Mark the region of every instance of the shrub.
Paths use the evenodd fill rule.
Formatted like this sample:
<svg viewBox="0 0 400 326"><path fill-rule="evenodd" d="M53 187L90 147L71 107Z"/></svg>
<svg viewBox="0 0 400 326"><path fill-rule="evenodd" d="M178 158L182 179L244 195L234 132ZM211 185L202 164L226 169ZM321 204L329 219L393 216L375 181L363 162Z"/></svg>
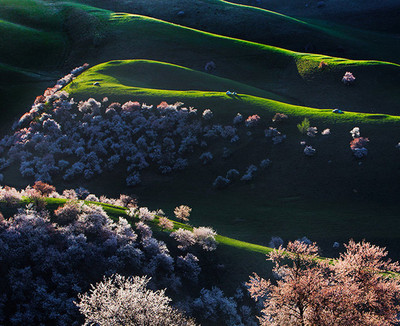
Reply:
<svg viewBox="0 0 400 326"><path fill-rule="evenodd" d="M318 132L317 129L317 127L309 127L307 130L307 136L311 137L315 137Z"/></svg>
<svg viewBox="0 0 400 326"><path fill-rule="evenodd" d="M255 114L255 115L250 116L246 119L245 123L246 127L252 128L253 127L257 126L261 119L259 115Z"/></svg>
<svg viewBox="0 0 400 326"><path fill-rule="evenodd" d="M280 237L275 236L271 237L271 239L269 243L269 247L277 249L278 248L281 246L283 246L284 242L282 238Z"/></svg>
<svg viewBox="0 0 400 326"><path fill-rule="evenodd" d="M222 189L228 186L230 182L230 179L222 177L223 176L217 176L213 183L213 187L217 189Z"/></svg>
<svg viewBox="0 0 400 326"><path fill-rule="evenodd" d="M240 113L236 113L238 114L234 117L233 122L233 124L236 125L242 122L243 121L243 117Z"/></svg>
<svg viewBox="0 0 400 326"><path fill-rule="evenodd" d="M159 218L159 222L158 224L162 230L172 230L174 226L173 222L167 218L162 216L162 217Z"/></svg>
<svg viewBox="0 0 400 326"><path fill-rule="evenodd" d="M170 236L172 237L179 243L178 248L182 250L185 250L196 243L196 240L194 235L191 231L180 228L179 229L171 233Z"/></svg>
<svg viewBox="0 0 400 326"><path fill-rule="evenodd" d="M356 138L354 138L350 143L350 147L352 151L354 156L357 158L362 158L368 155L368 151L365 147L368 143L369 142L368 138L360 137Z"/></svg>
<svg viewBox="0 0 400 326"><path fill-rule="evenodd" d="M204 110L202 115L205 120L211 120L213 116L213 112L209 109L206 109Z"/></svg>
<svg viewBox="0 0 400 326"><path fill-rule="evenodd" d="M362 148L366 146L368 144L369 140L368 138L360 137L356 138L354 138L350 143L350 148L353 150L357 148Z"/></svg>
<svg viewBox="0 0 400 326"><path fill-rule="evenodd" d="M330 135L331 133L330 129L328 128L326 129L324 129L321 133L321 135L326 136L326 135Z"/></svg>
<svg viewBox="0 0 400 326"><path fill-rule="evenodd" d="M215 65L214 61L210 61L206 63L205 68L204 68L206 72L210 73L214 71L216 68L216 63Z"/></svg>
<svg viewBox="0 0 400 326"><path fill-rule="evenodd" d="M260 163L260 168L264 169L264 168L268 167L271 163L271 160L267 158L267 159L262 160Z"/></svg>
<svg viewBox="0 0 400 326"><path fill-rule="evenodd" d="M304 118L304 120L299 124L297 124L297 127L299 131L303 134L305 134L308 130L310 127L310 122L308 118Z"/></svg>
<svg viewBox="0 0 400 326"><path fill-rule="evenodd" d="M204 165L210 162L213 158L213 156L211 152L206 152L202 154L201 154L199 158L203 165Z"/></svg>
<svg viewBox="0 0 400 326"><path fill-rule="evenodd" d="M187 222L189 221L189 217L192 210L189 206L184 205L180 205L180 206L175 208L174 211L174 213L177 219L181 220L183 222Z"/></svg>
<svg viewBox="0 0 400 326"><path fill-rule="evenodd" d="M254 177L257 170L258 170L256 166L254 165L250 165L247 169L245 174L241 177L241 181L251 181Z"/></svg>
<svg viewBox="0 0 400 326"><path fill-rule="evenodd" d="M350 133L353 138L357 138L360 137L360 131L359 127L354 127L350 132Z"/></svg>
<svg viewBox="0 0 400 326"><path fill-rule="evenodd" d="M38 191L41 195L46 197L53 192L55 192L56 188L53 186L48 184L41 181L36 181L33 187L34 189Z"/></svg>
<svg viewBox="0 0 400 326"><path fill-rule="evenodd" d="M193 228L193 233L197 244L199 244L203 249L207 251L211 251L215 250L217 246L217 241L216 243L215 237L217 234L212 228L208 227L200 227L196 228Z"/></svg>
<svg viewBox="0 0 400 326"><path fill-rule="evenodd" d="M231 169L227 171L226 175L226 179L230 180L231 181L237 180L239 178L240 174L238 170L234 169Z"/></svg>
<svg viewBox="0 0 400 326"><path fill-rule="evenodd" d="M306 146L304 149L304 154L307 156L314 156L316 152L316 150L311 146Z"/></svg>
<svg viewBox="0 0 400 326"><path fill-rule="evenodd" d="M272 136L272 141L274 145L282 143L286 138L286 135L281 135L279 132L279 135L277 135L273 137Z"/></svg>
<svg viewBox="0 0 400 326"><path fill-rule="evenodd" d="M351 72L346 72L342 79L342 82L346 85L350 85L354 83L356 78L354 76Z"/></svg>
<svg viewBox="0 0 400 326"><path fill-rule="evenodd" d="M288 119L288 116L286 114L280 113L276 113L272 119L272 121L277 123L282 122Z"/></svg>
<svg viewBox="0 0 400 326"><path fill-rule="evenodd" d="M56 222L60 225L66 225L71 223L77 220L79 214L81 213L82 209L82 204L80 204L76 201L69 201L63 206L61 206L56 210L54 212Z"/></svg>

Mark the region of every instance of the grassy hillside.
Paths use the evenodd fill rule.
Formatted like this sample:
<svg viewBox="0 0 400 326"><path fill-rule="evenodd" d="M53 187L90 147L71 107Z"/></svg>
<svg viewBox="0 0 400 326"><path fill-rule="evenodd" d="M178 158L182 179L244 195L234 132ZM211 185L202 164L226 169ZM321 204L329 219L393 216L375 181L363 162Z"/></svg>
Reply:
<svg viewBox="0 0 400 326"><path fill-rule="evenodd" d="M256 96L290 102L290 99L285 98L269 92L237 82L202 72L179 66L150 60L116 60L98 65L90 69L72 84L65 89L80 97L87 95L92 90L96 93L104 94L108 93L112 96L121 96L124 94L128 96L135 96L130 91L142 89L166 90L189 91L194 90L224 92L228 90L235 90L236 92L250 94ZM101 88L93 87L94 82L100 82Z"/></svg>
<svg viewBox="0 0 400 326"><path fill-rule="evenodd" d="M287 15L285 11L276 11L253 7L255 2L245 1L245 5L221 0L199 0L195 4L191 1L173 0L167 2L158 1L149 6L146 0L138 0L134 2L117 2L85 0L80 0L79 3L86 3L96 7L105 8L117 12L124 12L143 15L222 35L249 40L302 52L307 48L313 52L350 57L356 59L377 59L398 62L398 39L392 35L383 33L377 34L367 30L352 28L347 25L332 24L330 19L329 24L319 21L303 20L297 15L293 16ZM370 43L371 36L376 36L374 43ZM304 12L304 3L300 4ZM292 1L289 6L295 7Z"/></svg>
<svg viewBox="0 0 400 326"><path fill-rule="evenodd" d="M199 109L212 108L216 122L230 123L238 111L245 115L260 114L264 128L272 125L271 119L277 111L289 115L287 123L277 127L288 136L285 143L275 146L261 137L245 137L229 159L222 159L222 144L210 144L217 159L205 168L197 161L187 170L165 178L150 171L143 173L143 184L134 189L125 187L125 174L117 170L85 184L92 192L118 194L125 191L137 193L147 206L160 205L170 210L177 205L185 203L195 208L194 223L212 225L222 233L235 238L262 244L267 243L271 236L280 236L287 240L306 236L321 243L328 254L336 254L331 248L333 241L345 242L350 237L361 238L390 247L391 251L399 249L397 208L394 204L398 199L400 171L398 161L399 150L394 147L399 142L400 65L383 61L362 61L291 51L312 43L328 52L341 47L351 57L398 61L398 48L392 36L380 34L314 20L302 20L269 11L218 1L181 2L193 7L180 18L170 19L177 24L137 14L119 13L106 9L109 2L98 2L98 7L83 5L83 1L67 2L53 2L4 0L0 6L0 68L8 76L0 89L9 99L0 110L10 110L8 102L16 106L14 96L19 101L38 88L25 84L12 84L25 76L43 81L43 76L54 76L86 61L94 65L65 89L77 100L93 97L99 100L106 96L112 101L135 100L155 105L162 101L173 103L179 101ZM212 190L211 185L217 175L224 175L229 168L238 168L242 174L249 164L257 164L267 156L273 162L270 168L260 173L252 184L239 183L223 191ZM369 155L364 161L355 160L349 148L350 130L359 125L363 136L370 138ZM309 138L299 133L296 125L306 116L319 131L330 127L331 136ZM144 2L136 1L130 12L147 14L160 18L157 9L166 7L165 1L146 7ZM256 28L259 21L265 26L257 30L257 35L265 33L265 44L205 32L200 29L243 38ZM357 77L354 86L344 86L340 80L347 70ZM317 156L310 158L304 156L301 140L317 149ZM205 64L212 60L217 67L213 74L203 73ZM179 11L178 2L170 2L165 16ZM58 186L81 185L82 180L67 183L57 179ZM25 185L28 180L14 178L12 183ZM332 114L333 107L346 111L343 115ZM227 96L226 90L237 91L239 96ZM189 24L195 14L204 17ZM201 151L193 153L193 162L200 156ZM328 65L324 68L318 68L322 60ZM185 23L198 29L183 27Z"/></svg>
<svg viewBox="0 0 400 326"><path fill-rule="evenodd" d="M0 62L16 67L24 67L36 71L45 66L54 68L60 66L62 62L70 68L85 61L95 64L113 59L148 59L173 63L203 72L206 63L212 60L216 63L216 75L273 93L295 104L312 107L325 108L337 107L342 109L363 112L377 112L397 114L400 94L396 90L400 79L399 66L378 61L352 61L323 56L293 52L272 46L240 40L208 33L144 16L118 13L71 2L63 2L52 5L30 0L14 6L14 1L8 0L1 7L0 14L7 37L12 37L12 41L4 38L4 44L12 43L13 47L3 46L3 54L0 53ZM352 71L357 80L355 87L346 87L339 82L346 71ZM327 69L317 69L322 60L328 64ZM24 18L27 10L36 13L32 18ZM42 17L53 17L45 27ZM283 18L291 22L296 20ZM342 29L341 34L346 35Z"/></svg>
<svg viewBox="0 0 400 326"><path fill-rule="evenodd" d="M143 175L143 185L133 189L125 188L123 176L117 177L115 173L104 174L104 178L88 182L90 189L106 189L114 195L124 190L135 192L144 204L155 208L158 204L172 212L174 206L184 203L194 208L193 222L210 224L230 237L266 245L272 236L280 236L286 240L291 240L306 236L322 245L325 253L330 256L337 252L331 247L334 241L344 242L353 237L359 240L363 238L378 244L387 246L392 253L399 249L397 231L400 226L396 216L397 208L394 203L400 190L397 181L400 177L398 159L399 153L395 146L400 138L398 116L346 112L342 115L333 113L329 108L325 110L287 104L262 97L240 93L237 97L229 96L222 92L201 90L210 87L227 89L230 82L205 74L164 63L140 61L114 61L93 67L76 79L66 90L77 99L85 99L90 96L100 99L107 95L111 101L136 100L150 104L157 104L164 100L170 103L180 101L200 109L212 108L216 121L228 123L238 111L246 116L257 113L262 117L264 126L274 125L270 120L277 111L289 115L287 123L276 126L288 136L286 142L275 146L256 136L247 140L243 140L228 159L220 159L222 145L217 143L209 148L219 159L205 167L198 163L188 170L169 177L158 176L149 171ZM223 175L229 168L236 168L243 172L249 164L256 164L267 156L273 163L266 171L260 172L255 181L249 184L239 182L228 189L220 191L211 189L211 185L217 175ZM359 126L363 136L370 138L368 158L361 162L354 159L349 148L351 138L349 131L355 126ZM329 127L332 132L331 136L311 138L300 134L296 125L306 116L319 131ZM302 139L317 149L317 155L312 158L305 157L300 143ZM337 59L338 66L348 62ZM100 87L92 85L96 81L100 83ZM249 91L259 91L249 87ZM169 85L169 89L161 89ZM202 153L196 152L195 157Z"/></svg>

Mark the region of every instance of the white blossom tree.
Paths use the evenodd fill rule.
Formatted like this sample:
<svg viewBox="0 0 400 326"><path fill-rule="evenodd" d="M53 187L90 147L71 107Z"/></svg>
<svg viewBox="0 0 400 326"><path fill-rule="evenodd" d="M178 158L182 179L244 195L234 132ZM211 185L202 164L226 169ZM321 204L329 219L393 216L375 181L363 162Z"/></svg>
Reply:
<svg viewBox="0 0 400 326"><path fill-rule="evenodd" d="M165 326L178 326L183 325L187 326L196 325L194 321L185 317L183 313L170 306L171 299L165 295L165 290L152 291L146 288L150 279L146 277L126 277L116 274L109 278L105 278L102 282L97 283L89 292L79 296L80 301L76 304L79 308L80 312L85 316L85 325L114 326L120 325L129 326L144 325Z"/></svg>

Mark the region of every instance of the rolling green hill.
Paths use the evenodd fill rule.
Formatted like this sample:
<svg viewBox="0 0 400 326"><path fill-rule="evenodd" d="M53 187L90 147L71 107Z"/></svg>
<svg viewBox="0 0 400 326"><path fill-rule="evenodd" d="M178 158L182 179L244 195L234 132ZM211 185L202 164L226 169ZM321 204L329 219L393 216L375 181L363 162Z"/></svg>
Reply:
<svg viewBox="0 0 400 326"><path fill-rule="evenodd" d="M85 60L93 64L115 59L147 59L167 62L202 71L206 63L212 60L216 65L215 75L273 93L283 99L288 99L290 103L317 108L339 108L352 111L397 114L400 94L396 91L400 78L400 69L398 65L377 61L354 61L324 56L294 52L280 48L241 40L204 32L144 16L113 12L72 2L45 4L32 0L26 0L21 6L15 6L13 1L7 0L0 10L3 28L7 30L7 38L1 39L3 52L0 56L0 62L16 67L23 67L34 71L44 66L60 69L61 63L70 67ZM346 87L339 82L346 71L350 71L356 76L357 81L354 87ZM24 13L28 10L41 13L35 18L23 19ZM43 17L51 14L52 18L47 26L43 28ZM9 51L5 44L10 42L9 36L13 38L13 47ZM317 69L322 60L328 64L327 69Z"/></svg>
<svg viewBox="0 0 400 326"><path fill-rule="evenodd" d="M256 137L242 142L229 159L215 161L204 168L199 162L186 171L171 177L156 176L150 172L143 174L143 185L130 190L125 186L123 176L116 177L115 173L105 174L103 179L88 182L90 189L105 189L115 195L123 190L134 191L146 206L160 205L172 211L173 207L182 203L190 204L196 212L193 217L194 224L206 222L231 237L260 244L267 244L271 236L282 236L285 240L299 238L305 235L321 244L328 256L336 253L331 247L334 241L344 242L352 236L358 240L365 238L376 243L388 246L391 252L397 251L399 221L396 217L397 208L394 203L400 190L397 181L400 177L398 164L395 158L400 154L395 147L399 139L399 117L382 114L372 114L347 112L338 115L329 110L291 105L266 98L267 94L250 87L241 90L260 93L255 96L239 92L237 97L226 95L224 91L205 91L209 88L226 90L232 86L245 87L217 77L166 63L140 60L118 61L109 62L93 67L81 75L65 89L77 100L93 97L99 100L106 96L112 101L136 100L155 105L162 101L172 103L179 101L199 109L212 108L216 120L228 124L238 111L245 115L260 114L266 126L273 125L271 119L276 112L285 113L290 117L285 124L278 126L279 130L287 135L287 142L274 146ZM274 162L265 172L261 172L251 184L238 183L231 188L220 191L212 190L211 185L217 175L223 175L229 168L236 168L243 172L249 164L257 163L266 156ZM349 145L351 138L349 132L355 126L359 126L363 136L370 138L369 154L366 160L360 163L352 157ZM301 135L295 126L306 116L320 131L329 127L332 132L331 136L311 138ZM317 155L312 158L304 157L300 143L302 139L317 149ZM209 148L215 155L223 151L218 143ZM336 59L339 65L347 62ZM93 82L99 82L101 86L94 86ZM385 208L379 207L385 202ZM375 218L379 213L379 221Z"/></svg>
<svg viewBox="0 0 400 326"><path fill-rule="evenodd" d="M161 15L158 5L143 7L148 2L138 1L130 7L132 14L119 12L107 2L81 1L4 0L0 5L0 95L5 98L1 105L2 114L31 103L38 90L53 85L59 75L86 61L93 66L65 88L76 100L107 97L112 101L135 100L155 105L162 101L173 103L179 101L199 109L212 108L217 122L230 123L238 111L244 115L259 114L266 128L272 124L271 119L277 111L289 115L287 123L277 127L288 136L285 143L274 146L261 137L248 138L241 143L228 160L221 160L222 144L212 144L211 149L219 159L205 167L196 161L190 169L165 178L150 171L143 173L143 185L133 189L125 187L125 174L117 170L84 184L93 192L116 194L123 192L136 192L146 206L160 205L170 210L178 204L185 203L195 208L193 223L212 225L223 234L245 241L266 245L271 236L280 236L288 241L304 236L321 243L327 255L335 255L332 246L333 241L345 242L350 237L363 238L381 245L387 245L391 251L400 249L398 236L399 222L396 203L400 189L399 151L395 147L400 139L400 92L400 64L381 61L352 60L319 54L296 52L309 43L316 45L316 51L333 54L338 48L345 49L344 56L398 62L399 52L398 41L395 36L358 29L323 21L299 19L273 12L219 1L183 2L196 8L182 16L165 21L170 12L178 13L178 1L168 3L170 10ZM251 183L239 183L222 191L212 190L211 185L217 175L224 175L228 169L237 168L242 174L249 164L257 164L267 156L274 163ZM363 136L370 138L369 155L363 162L355 160L349 148L350 130L359 125ZM319 131L330 127L331 136L309 138L299 133L296 126L306 116ZM304 156L301 140L317 149L317 156L310 158ZM348 70L356 76L356 83L351 86L342 85L341 78ZM213 74L204 73L204 65L213 60L217 66ZM57 179L57 185L62 187L79 186L82 180L67 183ZM14 178L12 183L24 185L31 180ZM252 30L256 30L250 41L228 36L245 38ZM333 107L346 111L343 115L332 114ZM225 95L227 90L239 92L238 96ZM192 22L193 16L201 14L202 18ZM322 61L328 65L324 68L318 68ZM4 116L10 126L11 115ZM193 162L202 152L195 152Z"/></svg>

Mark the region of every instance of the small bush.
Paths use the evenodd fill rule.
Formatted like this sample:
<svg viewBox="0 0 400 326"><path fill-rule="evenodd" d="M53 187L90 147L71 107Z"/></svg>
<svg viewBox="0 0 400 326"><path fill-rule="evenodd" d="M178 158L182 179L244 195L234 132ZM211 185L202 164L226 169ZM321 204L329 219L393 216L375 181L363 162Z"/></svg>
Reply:
<svg viewBox="0 0 400 326"><path fill-rule="evenodd" d="M172 230L174 226L173 222L168 219L169 218L164 217L160 217L159 219L159 223L158 224L162 230Z"/></svg>
<svg viewBox="0 0 400 326"><path fill-rule="evenodd" d="M222 189L228 186L230 182L230 180L221 176L219 176L214 180L213 185L213 187L217 189Z"/></svg>
<svg viewBox="0 0 400 326"><path fill-rule="evenodd" d="M246 127L252 128L259 124L260 120L261 119L259 115L255 114L255 115L250 116L246 119L245 123Z"/></svg>
<svg viewBox="0 0 400 326"><path fill-rule="evenodd" d="M37 190L42 196L46 197L53 192L55 192L56 188L53 186L48 184L41 181L36 181L33 187L33 189Z"/></svg>
<svg viewBox="0 0 400 326"><path fill-rule="evenodd" d="M318 69L323 70L327 67L328 67L328 65L325 61L321 61L318 66Z"/></svg>
<svg viewBox="0 0 400 326"><path fill-rule="evenodd" d="M175 208L174 211L174 213L177 219L181 220L183 222L187 222L189 221L189 217L192 210L189 206L184 205L180 205L180 206Z"/></svg>
<svg viewBox="0 0 400 326"><path fill-rule="evenodd" d="M297 127L299 131L303 134L307 133L307 132L310 127L310 122L308 118L304 118L304 120L299 124L297 124Z"/></svg>
<svg viewBox="0 0 400 326"><path fill-rule="evenodd" d="M211 251L215 250L217 246L217 241L216 243L215 237L217 234L212 228L208 227L199 227L197 228L193 228L193 233L197 243L205 250L207 251Z"/></svg>
<svg viewBox="0 0 400 326"><path fill-rule="evenodd" d="M366 146L368 144L369 140L368 138L360 137L353 139L350 143L350 147L353 151L357 148L362 148Z"/></svg>
<svg viewBox="0 0 400 326"><path fill-rule="evenodd" d="M231 181L237 180L239 178L240 174L238 170L234 169L231 169L227 171L226 175L226 179L229 179Z"/></svg>
<svg viewBox="0 0 400 326"><path fill-rule="evenodd" d="M354 83L356 78L354 76L351 72L346 72L342 79L342 82L346 85L350 85Z"/></svg>
<svg viewBox="0 0 400 326"><path fill-rule="evenodd" d="M330 129L328 128L326 129L324 129L321 133L321 135L326 136L326 135L330 135L331 133Z"/></svg>
<svg viewBox="0 0 400 326"><path fill-rule="evenodd" d="M306 146L304 149L304 154L307 156L314 156L316 152L316 150L311 146Z"/></svg>
<svg viewBox="0 0 400 326"><path fill-rule="evenodd" d="M278 248L281 246L283 246L284 242L282 238L277 236L273 236L272 238L271 236L271 241L269 243L269 247L277 249Z"/></svg>
<svg viewBox="0 0 400 326"><path fill-rule="evenodd" d="M284 121L288 119L288 116L282 113L276 113L272 119L272 121L277 123L280 122Z"/></svg>
<svg viewBox="0 0 400 326"><path fill-rule="evenodd" d="M318 132L317 127L309 127L307 130L307 136L311 137L315 137Z"/></svg>
<svg viewBox="0 0 400 326"><path fill-rule="evenodd" d="M71 223L77 220L78 219L78 215L81 213L82 209L82 205L80 204L76 201L69 201L63 206L61 206L56 210L54 212L56 222L60 225L66 225Z"/></svg>

